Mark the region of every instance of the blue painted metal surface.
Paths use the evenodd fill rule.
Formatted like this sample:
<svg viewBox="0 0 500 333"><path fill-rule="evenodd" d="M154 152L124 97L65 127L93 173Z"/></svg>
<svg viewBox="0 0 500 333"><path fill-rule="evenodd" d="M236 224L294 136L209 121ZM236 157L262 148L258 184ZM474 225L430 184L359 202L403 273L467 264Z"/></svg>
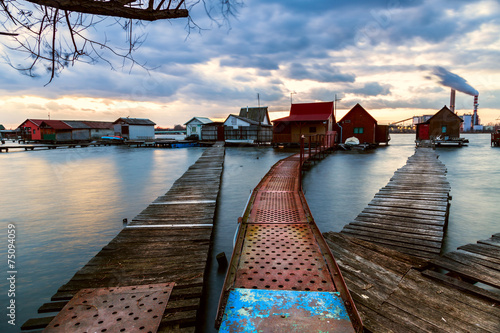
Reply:
<svg viewBox="0 0 500 333"><path fill-rule="evenodd" d="M342 300L338 292L323 292L279 290L242 289L237 288L230 291L219 332L284 332L288 333L295 332L354 332L351 322Z"/></svg>

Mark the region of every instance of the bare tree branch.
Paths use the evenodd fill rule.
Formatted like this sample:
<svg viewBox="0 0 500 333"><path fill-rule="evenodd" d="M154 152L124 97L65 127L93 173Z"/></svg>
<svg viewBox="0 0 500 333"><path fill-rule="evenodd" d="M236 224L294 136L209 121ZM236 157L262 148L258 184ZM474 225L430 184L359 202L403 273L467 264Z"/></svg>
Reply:
<svg viewBox="0 0 500 333"><path fill-rule="evenodd" d="M23 66L22 61L16 61L16 65L12 64L8 55L4 53L3 58L7 60L10 66L29 76L39 76L36 71L42 64L50 75L49 84L64 68L77 62L95 63L99 60L107 63L113 70L115 69L110 59L114 57L122 58L124 67L130 64L130 70L136 65L148 70L145 63L138 63L132 55L144 42L145 34L137 34L134 25L142 27L144 21L152 21L187 17L186 29L189 36L192 29L202 30L188 14L195 5L203 4L208 17L219 24L212 15L212 7L207 6L207 0L127 0L0 0L0 36L7 36L0 40L10 51L28 55ZM95 40L95 32L102 31L102 23L111 17L115 20L112 26L108 25L105 29L110 29L116 24L125 32L127 47L123 49L110 45L105 33L102 41ZM236 0L212 0L219 3L223 20L234 14L233 7L241 4Z"/></svg>
<svg viewBox="0 0 500 333"><path fill-rule="evenodd" d="M112 17L117 17L150 21L188 17L188 10L184 9L177 9L173 10L167 9L163 10L161 9L157 10L137 8L128 5L138 1L135 0L122 2L113 0L109 1L85 0L76 1L72 0L26 0L32 3L42 6L57 8L65 10L84 13L88 14L101 15Z"/></svg>

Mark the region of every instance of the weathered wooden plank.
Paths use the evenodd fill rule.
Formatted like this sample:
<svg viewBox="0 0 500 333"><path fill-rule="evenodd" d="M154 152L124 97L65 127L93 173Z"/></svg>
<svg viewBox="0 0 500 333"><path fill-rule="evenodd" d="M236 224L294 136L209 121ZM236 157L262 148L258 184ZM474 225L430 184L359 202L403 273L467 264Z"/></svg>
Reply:
<svg viewBox="0 0 500 333"><path fill-rule="evenodd" d="M425 219L436 219L437 216L443 218L446 216L446 212L435 211L431 211L412 209L408 209L395 207L375 206L369 206L363 210L363 212L379 214L381 213L394 216L411 217Z"/></svg>
<svg viewBox="0 0 500 333"><path fill-rule="evenodd" d="M469 262L481 265L488 269L491 269L500 272L500 265L498 262L500 259L494 260L493 259L469 252L461 251L463 250L453 251L442 256L454 260L461 257L464 258L458 261L466 263Z"/></svg>
<svg viewBox="0 0 500 333"><path fill-rule="evenodd" d="M411 247L414 245L423 246L440 250L442 243L441 241L436 241L424 240L420 238L414 237L414 234L401 233L395 232L391 232L387 230L378 229L374 231L374 229L366 228L361 227L353 225L346 225L342 231L347 233L377 238L400 243L408 244L407 247Z"/></svg>
<svg viewBox="0 0 500 333"><path fill-rule="evenodd" d="M379 235L373 236L372 234L364 232L352 232L354 231L344 229L340 232L356 237L366 240L385 245L391 245L397 248L402 252L408 253L404 251L407 249L413 250L417 250L429 253L431 255L440 253L440 248L435 246L428 246L420 245L418 242L408 243L396 238L386 237Z"/></svg>
<svg viewBox="0 0 500 333"><path fill-rule="evenodd" d="M401 282L396 290L392 293L387 302L409 313L412 313L438 329L447 332L471 332L471 330L477 332L497 332L499 325L497 318L494 319L464 302L450 302L455 299L447 297L450 296L445 292L445 288L442 288L440 293L426 287L428 284L426 280L422 278L421 273L414 271L410 271Z"/></svg>
<svg viewBox="0 0 500 333"><path fill-rule="evenodd" d="M69 302L65 301L61 301L59 302L52 302L43 304L38 310L38 313L45 313L58 312Z"/></svg>
<svg viewBox="0 0 500 333"><path fill-rule="evenodd" d="M426 270L422 272L423 275L439 281L445 284L453 287L459 290L467 292L478 296L482 298L496 302L500 304L500 293L496 293L476 286L474 285L452 277L430 270Z"/></svg>
<svg viewBox="0 0 500 333"><path fill-rule="evenodd" d="M466 244L468 245L461 246L457 249L466 251L480 254L485 256L490 257L495 259L500 258L500 250L496 247L484 244Z"/></svg>
<svg viewBox="0 0 500 333"><path fill-rule="evenodd" d="M49 316L51 317L36 318L30 319L25 322L21 327L21 330L29 330L40 329L44 328L52 321L55 316Z"/></svg>
<svg viewBox="0 0 500 333"><path fill-rule="evenodd" d="M483 244L490 245L496 247L500 249L500 238L498 238L492 237L492 238L485 240L479 240L478 242L479 244Z"/></svg>
<svg viewBox="0 0 500 333"><path fill-rule="evenodd" d="M487 264L489 265L493 265L492 268L499 270L500 264L500 257L494 258L496 257L487 256L477 253L466 251L460 249L455 252L463 253L469 256L477 258L482 260L489 263Z"/></svg>
<svg viewBox="0 0 500 333"><path fill-rule="evenodd" d="M378 192L374 198L379 199L407 199L414 200L417 202L421 202L440 203L444 203L448 204L448 196L443 195L439 196L432 197L427 195L411 194L396 193L396 192L392 193L387 191L388 192Z"/></svg>
<svg viewBox="0 0 500 333"><path fill-rule="evenodd" d="M365 330L369 332L374 332L413 333L418 333L423 332L421 328L408 323L405 319L398 316L398 308L396 311L386 310L381 311L381 309L369 307L365 305L362 298L355 295L352 296L362 319Z"/></svg>
<svg viewBox="0 0 500 333"><path fill-rule="evenodd" d="M418 235L433 237L428 239L437 241L441 241L444 233L442 230L436 230L427 228L427 225L418 225L413 227L412 225L405 224L404 223L402 227L400 224L392 223L382 223L367 221L360 220L356 220L348 224L362 226L368 228L387 230L396 231L404 233L410 233Z"/></svg>
<svg viewBox="0 0 500 333"><path fill-rule="evenodd" d="M436 230L442 230L445 220L441 217L434 217L430 216L429 218L423 219L418 218L414 217L390 215L387 211L381 211L377 213L365 212L360 213L356 219L360 221L370 219L367 221L376 221L380 223L388 223L399 222L412 224L419 225L419 224L426 225L431 229L436 227Z"/></svg>
<svg viewBox="0 0 500 333"><path fill-rule="evenodd" d="M469 261L465 262L456 261L458 260L462 260L463 258L453 256L453 260L451 259L449 252L447 258L437 257L431 260L430 263L435 266L451 271L464 277L471 280L484 283L492 286L500 289L500 273L487 269L482 265L478 265Z"/></svg>
<svg viewBox="0 0 500 333"><path fill-rule="evenodd" d="M447 203L443 204L430 203L423 203L415 202L415 200L384 200L374 199L368 204L369 206L384 207L390 207L399 208L412 209L426 211L435 211L446 212L448 204Z"/></svg>
<svg viewBox="0 0 500 333"><path fill-rule="evenodd" d="M398 237L419 239L441 243L442 241L442 234L433 235L429 234L429 230L421 229L398 228L389 224L374 224L358 222L352 222L344 228L355 230L359 230L369 232L377 233L381 233L391 235Z"/></svg>

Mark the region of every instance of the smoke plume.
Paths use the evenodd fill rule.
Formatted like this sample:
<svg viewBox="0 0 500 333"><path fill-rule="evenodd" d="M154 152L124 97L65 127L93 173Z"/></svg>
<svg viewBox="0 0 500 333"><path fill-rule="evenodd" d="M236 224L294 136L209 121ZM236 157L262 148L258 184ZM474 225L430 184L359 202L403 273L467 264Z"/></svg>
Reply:
<svg viewBox="0 0 500 333"><path fill-rule="evenodd" d="M477 90L472 87L465 79L451 72L440 66L435 66L431 68L431 73L439 79L439 83L443 85L459 91L473 96L477 96L479 94Z"/></svg>

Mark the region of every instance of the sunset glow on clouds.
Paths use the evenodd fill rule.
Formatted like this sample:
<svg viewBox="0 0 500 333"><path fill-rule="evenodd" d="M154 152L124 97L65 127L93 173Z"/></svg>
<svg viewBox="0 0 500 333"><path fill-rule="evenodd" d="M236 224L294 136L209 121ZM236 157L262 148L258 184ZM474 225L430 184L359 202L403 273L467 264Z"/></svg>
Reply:
<svg viewBox="0 0 500 333"><path fill-rule="evenodd" d="M190 13L197 24L211 29L187 34L184 19L152 23L146 26L147 40L134 56L154 69L148 72L140 68L112 70L103 61L93 65L78 63L66 69L48 87L46 76L34 79L23 76L5 64L0 64L2 72L0 84L0 123L14 128L27 118L47 118L49 112L52 119L84 119L112 121L121 116L149 118L162 127L185 123L195 115L223 119L230 113L237 113L242 106L257 106L257 93L262 105L267 105L273 111L289 111L291 93L294 102L332 101L336 93L340 98L337 115L341 116L357 103L361 103L380 123L387 123L418 115L434 113L449 103L450 89L441 85L431 72L431 67L440 66L463 78L479 92L479 115L483 124L496 121L500 114L500 4L493 0L475 1L427 0L333 1L249 0L229 22L230 26L216 27L207 17L202 7ZM457 92L457 110L459 114L472 112L473 97ZM122 31L106 31L111 39L123 40ZM272 111L271 118L284 115ZM17 55L9 53L11 59Z"/></svg>

